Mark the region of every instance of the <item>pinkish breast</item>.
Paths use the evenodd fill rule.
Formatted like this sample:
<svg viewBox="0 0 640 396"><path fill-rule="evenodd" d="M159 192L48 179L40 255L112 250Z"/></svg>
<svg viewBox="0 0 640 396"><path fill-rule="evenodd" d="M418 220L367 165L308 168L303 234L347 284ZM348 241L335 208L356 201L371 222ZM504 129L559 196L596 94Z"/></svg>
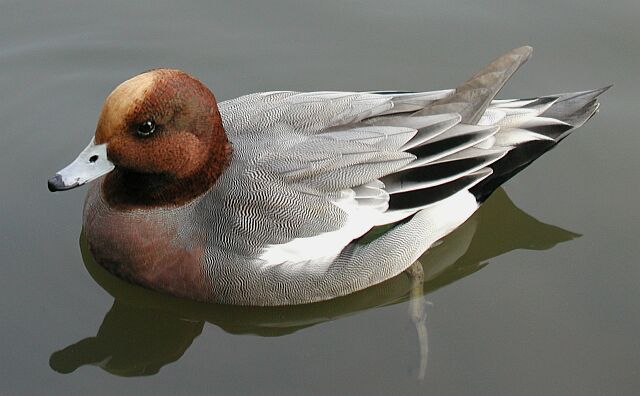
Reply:
<svg viewBox="0 0 640 396"><path fill-rule="evenodd" d="M124 211L111 209L100 195L100 181L90 189L86 199L84 211L84 230L90 251L98 263L114 274L122 278L149 288L177 296L203 301L212 300L210 283L206 281L203 264L204 246L203 241L189 241L188 246L184 239L178 238L176 226L180 221L171 221L166 215L158 216L155 211Z"/></svg>

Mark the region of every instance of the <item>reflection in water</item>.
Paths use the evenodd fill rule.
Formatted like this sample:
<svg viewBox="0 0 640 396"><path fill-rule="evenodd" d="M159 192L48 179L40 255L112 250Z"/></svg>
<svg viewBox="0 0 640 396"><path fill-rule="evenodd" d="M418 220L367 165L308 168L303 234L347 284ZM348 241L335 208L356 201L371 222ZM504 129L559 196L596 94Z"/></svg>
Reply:
<svg viewBox="0 0 640 396"><path fill-rule="evenodd" d="M516 249L549 249L558 243L577 238L577 234L538 221L516 207L503 190L499 188L475 215L437 246L426 252L410 270L390 280L351 295L329 301L300 306L267 308L251 307L238 307L200 303L179 299L135 286L116 278L97 265L87 250L85 241L81 237L81 249L86 268L97 283L115 298L114 304L106 315L96 336L87 338L52 354L49 365L60 373L70 373L82 365L91 364L99 366L110 373L122 376L155 375L164 365L178 360L202 330L205 320L233 334L253 334L261 336L281 336L315 324L353 314L366 309L399 303L411 299L409 308L412 320L416 323L422 354L419 372L422 377L426 368L426 311L421 296L473 273L484 267L489 259Z"/></svg>

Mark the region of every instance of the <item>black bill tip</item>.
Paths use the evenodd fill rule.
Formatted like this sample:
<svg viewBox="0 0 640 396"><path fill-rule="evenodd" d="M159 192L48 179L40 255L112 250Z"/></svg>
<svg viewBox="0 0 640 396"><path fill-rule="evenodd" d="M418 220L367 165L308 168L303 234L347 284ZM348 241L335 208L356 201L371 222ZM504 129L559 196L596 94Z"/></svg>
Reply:
<svg viewBox="0 0 640 396"><path fill-rule="evenodd" d="M79 185L77 184L71 185L69 186L64 184L64 183L60 174L56 174L55 176L49 179L47 183L49 191L53 192L60 191L69 190Z"/></svg>

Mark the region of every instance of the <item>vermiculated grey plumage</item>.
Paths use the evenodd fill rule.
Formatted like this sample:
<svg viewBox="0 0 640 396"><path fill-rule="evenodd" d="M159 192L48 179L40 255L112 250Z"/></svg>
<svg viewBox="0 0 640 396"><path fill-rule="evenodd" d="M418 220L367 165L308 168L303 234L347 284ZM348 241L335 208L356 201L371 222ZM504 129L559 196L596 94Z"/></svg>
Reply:
<svg viewBox="0 0 640 396"><path fill-rule="evenodd" d="M464 222L497 186L567 135L569 131L587 120L597 108L596 98L603 90L519 100L494 100L495 95L513 73L530 57L531 48L525 46L503 55L457 89L428 92L271 92L251 94L219 103L223 125L233 149L230 163L210 190L187 205L144 212L145 219L177 227L176 246L206 246L202 254L211 295L210 300L222 303L250 305L277 305L309 303L348 294L383 281L404 271L429 247ZM353 243L377 225L398 223L386 233L366 243ZM131 213L131 221L141 214Z"/></svg>

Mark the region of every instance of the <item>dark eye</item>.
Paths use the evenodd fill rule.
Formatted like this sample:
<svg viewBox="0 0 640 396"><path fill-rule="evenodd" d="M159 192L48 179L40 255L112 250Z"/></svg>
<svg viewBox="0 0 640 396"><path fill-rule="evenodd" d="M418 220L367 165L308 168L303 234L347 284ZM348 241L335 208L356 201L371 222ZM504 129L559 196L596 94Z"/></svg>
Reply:
<svg viewBox="0 0 640 396"><path fill-rule="evenodd" d="M139 125L137 129L137 133L139 136L146 137L154 133L155 131L156 125L154 121L152 120L148 120L143 123Z"/></svg>

